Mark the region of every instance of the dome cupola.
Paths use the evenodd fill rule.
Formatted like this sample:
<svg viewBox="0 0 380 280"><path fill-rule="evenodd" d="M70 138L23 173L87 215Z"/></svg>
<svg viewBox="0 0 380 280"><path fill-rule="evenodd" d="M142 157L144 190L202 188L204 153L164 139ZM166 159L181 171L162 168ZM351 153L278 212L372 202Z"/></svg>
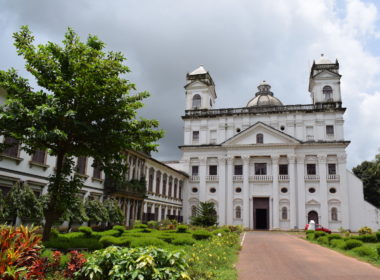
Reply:
<svg viewBox="0 0 380 280"><path fill-rule="evenodd" d="M270 91L271 87L265 80L258 86L258 92L256 93L254 98L249 101L246 107L263 106L281 106L283 105L281 101L275 97L273 96L273 92Z"/></svg>

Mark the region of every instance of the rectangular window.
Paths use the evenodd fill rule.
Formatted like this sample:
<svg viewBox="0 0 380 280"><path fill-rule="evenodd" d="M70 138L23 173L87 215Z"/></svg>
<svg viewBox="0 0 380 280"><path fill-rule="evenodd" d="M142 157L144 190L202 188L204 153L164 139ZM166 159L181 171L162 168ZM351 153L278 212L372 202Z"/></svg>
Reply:
<svg viewBox="0 0 380 280"><path fill-rule="evenodd" d="M336 164L328 164L328 174L331 175L336 175Z"/></svg>
<svg viewBox="0 0 380 280"><path fill-rule="evenodd" d="M280 164L279 167L279 175L288 175L288 165L286 164Z"/></svg>
<svg viewBox="0 0 380 280"><path fill-rule="evenodd" d="M192 166L192 175L195 176L199 175L199 166Z"/></svg>
<svg viewBox="0 0 380 280"><path fill-rule="evenodd" d="M209 175L217 175L217 165L210 165L209 168Z"/></svg>
<svg viewBox="0 0 380 280"><path fill-rule="evenodd" d="M326 134L329 135L334 135L334 126L332 125L327 125L326 128Z"/></svg>
<svg viewBox="0 0 380 280"><path fill-rule="evenodd" d="M77 163L77 167L76 169L77 173L84 175L85 175L86 171L86 166L87 158L85 156L82 156L78 157Z"/></svg>
<svg viewBox="0 0 380 280"><path fill-rule="evenodd" d="M234 168L234 175L243 175L243 166L241 165L235 165Z"/></svg>
<svg viewBox="0 0 380 280"><path fill-rule="evenodd" d="M11 137L5 137L4 142L4 144L10 145L8 147L3 150L3 154L8 156L17 158L19 154L19 141Z"/></svg>
<svg viewBox="0 0 380 280"><path fill-rule="evenodd" d="M265 163L255 163L255 175L267 175L267 164Z"/></svg>
<svg viewBox="0 0 380 280"><path fill-rule="evenodd" d="M307 164L307 175L316 175L316 164Z"/></svg>
<svg viewBox="0 0 380 280"><path fill-rule="evenodd" d="M198 141L199 139L199 131L193 131L192 135L192 139L195 141Z"/></svg>
<svg viewBox="0 0 380 280"><path fill-rule="evenodd" d="M94 161L93 168L93 178L97 179L101 179L101 167L95 162Z"/></svg>
<svg viewBox="0 0 380 280"><path fill-rule="evenodd" d="M45 157L46 151L44 150L37 150L33 153L32 158L32 162L40 163L41 164L45 164Z"/></svg>

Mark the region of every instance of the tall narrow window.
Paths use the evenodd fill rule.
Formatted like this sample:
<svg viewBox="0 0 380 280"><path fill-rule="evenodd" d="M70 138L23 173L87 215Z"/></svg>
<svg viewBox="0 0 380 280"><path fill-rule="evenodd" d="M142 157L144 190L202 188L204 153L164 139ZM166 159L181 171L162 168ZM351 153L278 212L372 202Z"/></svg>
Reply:
<svg viewBox="0 0 380 280"><path fill-rule="evenodd" d="M40 163L41 164L45 164L45 159L46 151L44 150L37 150L33 153L32 158L32 162Z"/></svg>
<svg viewBox="0 0 380 280"><path fill-rule="evenodd" d="M235 218L237 219L241 219L241 207L240 206L236 206L235 211Z"/></svg>
<svg viewBox="0 0 380 280"><path fill-rule="evenodd" d="M192 108L195 109L197 109L201 107L201 96L198 94L197 94L193 96L192 104Z"/></svg>
<svg viewBox="0 0 380 280"><path fill-rule="evenodd" d="M192 133L192 137L193 141L199 141L199 131L193 131Z"/></svg>
<svg viewBox="0 0 380 280"><path fill-rule="evenodd" d="M235 165L234 168L234 175L243 175L243 166L241 165Z"/></svg>
<svg viewBox="0 0 380 280"><path fill-rule="evenodd" d="M160 185L161 177L161 173L158 171L156 175L156 193L159 194L160 192Z"/></svg>
<svg viewBox="0 0 380 280"><path fill-rule="evenodd" d="M199 175L199 166L192 166L192 175L195 176Z"/></svg>
<svg viewBox="0 0 380 280"><path fill-rule="evenodd" d="M331 87L331 86L326 85L325 87L324 85L322 92L323 90L323 93L325 101L333 101L333 91Z"/></svg>
<svg viewBox="0 0 380 280"><path fill-rule="evenodd" d="M282 211L281 211L282 213L281 218L282 216L282 220L287 220L288 218L288 214L287 207L282 207Z"/></svg>
<svg viewBox="0 0 380 280"><path fill-rule="evenodd" d="M307 164L307 175L316 175L316 164Z"/></svg>
<svg viewBox="0 0 380 280"><path fill-rule="evenodd" d="M338 216L337 209L338 208L335 207L331 208L331 220L334 221L338 221Z"/></svg>
<svg viewBox="0 0 380 280"><path fill-rule="evenodd" d="M263 134L260 133L256 135L256 143L259 144L263 144L264 140Z"/></svg>
<svg viewBox="0 0 380 280"><path fill-rule="evenodd" d="M330 136L330 135L334 135L334 126L332 125L327 125L326 128L326 134Z"/></svg>
<svg viewBox="0 0 380 280"><path fill-rule="evenodd" d="M163 179L162 194L163 195L165 196L166 194L166 183L167 183L166 179L166 175L164 175Z"/></svg>
<svg viewBox="0 0 380 280"><path fill-rule="evenodd" d="M328 174L331 175L336 175L336 164L328 164Z"/></svg>
<svg viewBox="0 0 380 280"><path fill-rule="evenodd" d="M217 175L217 165L210 165L209 168L209 175Z"/></svg>
<svg viewBox="0 0 380 280"><path fill-rule="evenodd" d="M280 164L279 167L279 175L288 175L288 165L286 164Z"/></svg>
<svg viewBox="0 0 380 280"><path fill-rule="evenodd" d="M194 218L197 214L197 207L193 205L191 209L191 214Z"/></svg>
<svg viewBox="0 0 380 280"><path fill-rule="evenodd" d="M97 179L101 179L101 166L95 161L93 164L93 178Z"/></svg>
<svg viewBox="0 0 380 280"><path fill-rule="evenodd" d="M77 162L77 167L76 169L77 173L84 175L85 175L86 171L86 167L87 159L85 156L79 156Z"/></svg>
<svg viewBox="0 0 380 280"><path fill-rule="evenodd" d="M10 145L5 149L3 150L3 154L11 157L15 157L17 158L19 154L19 141L11 137L5 137L4 142L4 144Z"/></svg>
<svg viewBox="0 0 380 280"><path fill-rule="evenodd" d="M265 163L255 163L255 175L266 175L267 173L267 164Z"/></svg>

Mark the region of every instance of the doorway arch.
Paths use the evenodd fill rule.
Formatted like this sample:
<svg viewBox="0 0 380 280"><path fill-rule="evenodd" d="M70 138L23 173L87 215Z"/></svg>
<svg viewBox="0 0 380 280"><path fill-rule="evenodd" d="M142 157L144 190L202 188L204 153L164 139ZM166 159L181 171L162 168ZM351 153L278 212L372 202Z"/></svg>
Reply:
<svg viewBox="0 0 380 280"><path fill-rule="evenodd" d="M308 215L308 223L312 220L314 220L315 224L319 224L319 217L317 212L313 210L309 212Z"/></svg>

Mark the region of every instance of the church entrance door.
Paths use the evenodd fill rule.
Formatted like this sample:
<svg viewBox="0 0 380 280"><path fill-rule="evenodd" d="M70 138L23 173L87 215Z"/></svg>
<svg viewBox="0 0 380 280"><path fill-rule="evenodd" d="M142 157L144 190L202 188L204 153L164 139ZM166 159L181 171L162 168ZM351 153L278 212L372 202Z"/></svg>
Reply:
<svg viewBox="0 0 380 280"><path fill-rule="evenodd" d="M253 198L253 211L254 211L253 215L254 219L254 229L258 229L265 230L269 229L269 198L263 198L259 197L261 198Z"/></svg>
<svg viewBox="0 0 380 280"><path fill-rule="evenodd" d="M319 224L319 219L318 214L317 212L313 210L314 211L310 211L308 214L308 223L312 220L314 220L315 224Z"/></svg>

